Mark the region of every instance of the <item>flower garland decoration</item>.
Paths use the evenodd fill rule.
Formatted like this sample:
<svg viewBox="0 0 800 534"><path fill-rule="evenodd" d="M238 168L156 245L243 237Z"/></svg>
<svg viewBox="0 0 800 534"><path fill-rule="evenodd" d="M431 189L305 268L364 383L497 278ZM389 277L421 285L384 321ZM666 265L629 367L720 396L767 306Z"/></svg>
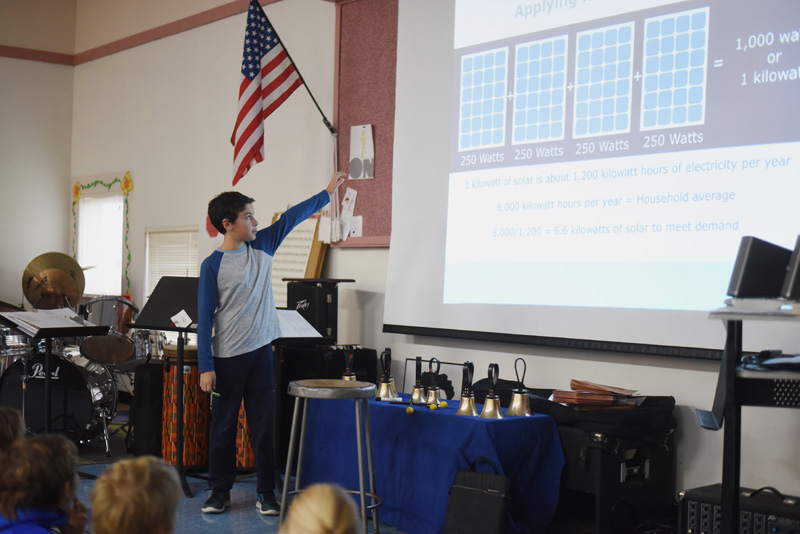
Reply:
<svg viewBox="0 0 800 534"><path fill-rule="evenodd" d="M130 172L131 171L127 171L122 179L116 177L109 183L99 180L86 184L82 184L76 181L73 187L73 201L72 205L73 227L73 236L72 245L73 259L77 260L76 247L77 225L76 207L79 201L83 191L100 186L105 187L109 192L114 184L120 184L123 194L125 227L124 230L124 244L126 251L126 263L124 273L126 284L126 289L125 293L130 293L130 286L129 269L131 262L131 256L128 239L130 227L129 222L129 203L128 198L129 194L133 189L133 183Z"/></svg>

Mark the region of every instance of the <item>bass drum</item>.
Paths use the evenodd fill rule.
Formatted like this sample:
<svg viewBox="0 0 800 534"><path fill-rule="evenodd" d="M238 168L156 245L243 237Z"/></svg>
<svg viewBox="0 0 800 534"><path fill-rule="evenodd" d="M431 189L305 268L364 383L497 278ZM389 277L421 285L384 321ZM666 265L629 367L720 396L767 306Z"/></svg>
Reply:
<svg viewBox="0 0 800 534"><path fill-rule="evenodd" d="M50 416L50 431L64 434L77 443L86 442L101 433L104 425L116 414L116 388L111 375L105 367L82 356L78 353L69 352L63 355L52 354L50 364L51 379L50 384L51 405ZM29 358L23 358L13 363L0 378L0 405L12 407L22 411L23 399L22 389L24 376L27 371L27 391L25 402L26 427L33 433L43 432L45 425L45 372L45 355L39 354Z"/></svg>

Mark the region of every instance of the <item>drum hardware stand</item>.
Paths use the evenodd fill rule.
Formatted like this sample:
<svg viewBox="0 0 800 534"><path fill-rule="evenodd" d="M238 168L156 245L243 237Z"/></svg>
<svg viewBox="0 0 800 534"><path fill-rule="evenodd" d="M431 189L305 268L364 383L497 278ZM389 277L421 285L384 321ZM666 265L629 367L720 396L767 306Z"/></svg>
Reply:
<svg viewBox="0 0 800 534"><path fill-rule="evenodd" d="M103 436L105 447L106 457L111 457L109 442L110 435L109 435L107 422L109 414L107 409L104 407L99 409L99 414L102 420L103 430Z"/></svg>
<svg viewBox="0 0 800 534"><path fill-rule="evenodd" d="M24 356L23 357L24 360L23 365L23 371L21 379L22 383L22 405L21 409L22 417L26 430L26 434L32 434L31 430L27 422L27 387L29 376L28 377L29 367L29 358Z"/></svg>

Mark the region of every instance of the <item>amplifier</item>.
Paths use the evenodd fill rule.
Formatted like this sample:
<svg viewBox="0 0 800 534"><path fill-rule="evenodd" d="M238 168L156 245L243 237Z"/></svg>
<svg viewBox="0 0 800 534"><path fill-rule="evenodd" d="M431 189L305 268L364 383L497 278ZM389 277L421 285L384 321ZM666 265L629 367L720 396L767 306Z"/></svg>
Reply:
<svg viewBox="0 0 800 534"><path fill-rule="evenodd" d="M789 496L780 496L767 489L758 492L748 488L740 488L740 534L800 534L800 498ZM679 533L684 534L722 534L721 484L706 486L682 491L680 495L679 518Z"/></svg>

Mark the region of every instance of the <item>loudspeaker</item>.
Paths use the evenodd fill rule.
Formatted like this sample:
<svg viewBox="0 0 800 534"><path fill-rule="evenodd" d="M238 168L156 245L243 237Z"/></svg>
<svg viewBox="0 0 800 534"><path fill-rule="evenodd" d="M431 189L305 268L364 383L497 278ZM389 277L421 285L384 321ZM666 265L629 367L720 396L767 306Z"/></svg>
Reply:
<svg viewBox="0 0 800 534"><path fill-rule="evenodd" d="M338 289L336 283L324 283L320 281L290 281L287 285L287 308L298 311L303 318L307 321L324 337L329 338L334 343L336 342L338 322Z"/></svg>
<svg viewBox="0 0 800 534"><path fill-rule="evenodd" d="M732 297L741 298L777 298L781 296L782 289L786 275L786 270L792 255L792 251L751 236L744 236L741 241L731 277L727 294Z"/></svg>
<svg viewBox="0 0 800 534"><path fill-rule="evenodd" d="M797 240L788 265L786 268L786 273L781 291L781 297L791 300L800 300L800 235Z"/></svg>
<svg viewBox="0 0 800 534"><path fill-rule="evenodd" d="M134 377L134 391L131 404L131 420L133 428L133 452L135 456L148 455L161 457L163 381L164 377L164 369L162 363L146 363L136 367Z"/></svg>

